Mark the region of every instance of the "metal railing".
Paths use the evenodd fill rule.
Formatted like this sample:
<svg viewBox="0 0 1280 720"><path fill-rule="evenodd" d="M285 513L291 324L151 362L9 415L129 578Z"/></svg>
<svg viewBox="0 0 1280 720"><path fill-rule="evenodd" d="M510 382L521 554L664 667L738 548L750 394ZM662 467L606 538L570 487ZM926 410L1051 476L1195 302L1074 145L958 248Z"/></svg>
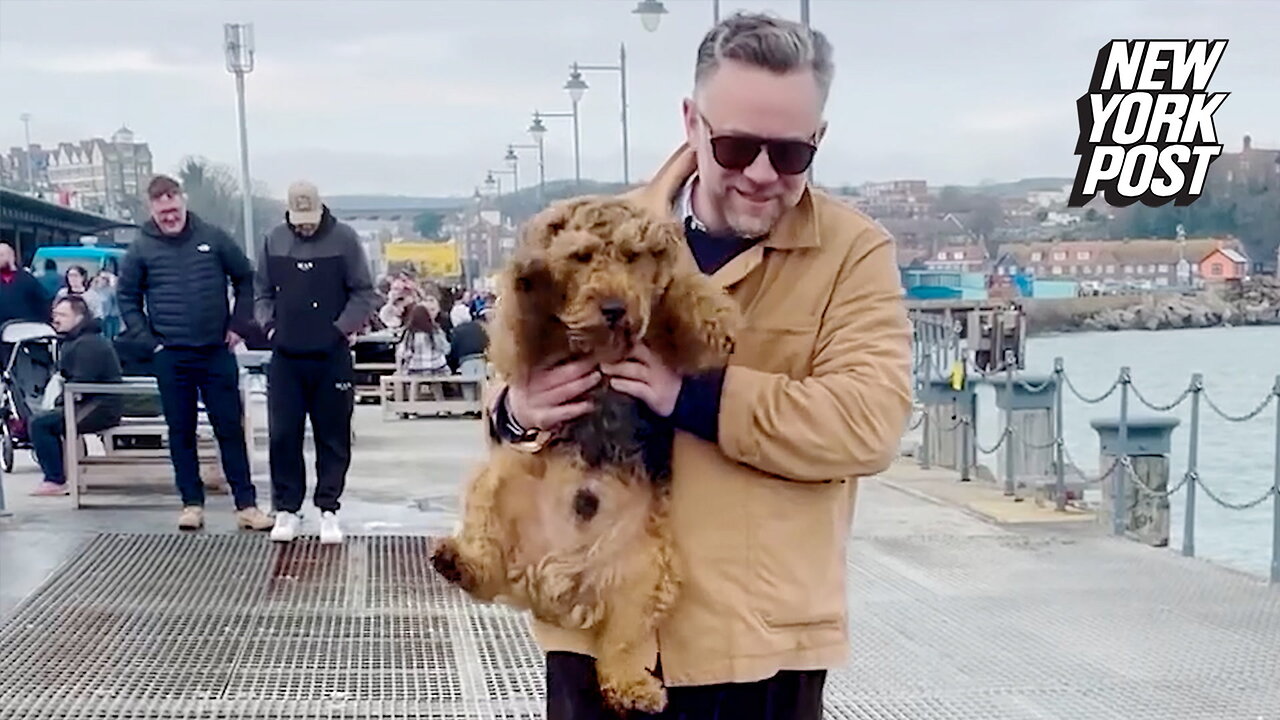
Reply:
<svg viewBox="0 0 1280 720"><path fill-rule="evenodd" d="M1036 385L1015 376L1013 362L1006 362L1004 372L974 374L995 386L1002 385L1008 399L1016 388L1033 394L1052 391L1051 441L1041 444L1023 442L1026 447L1037 450L1053 449L1054 494L1056 510L1067 510L1067 473L1069 467L1085 487L1098 485L1114 476L1110 489L1114 535L1124 535L1127 519L1123 508L1130 483L1146 497L1169 499L1186 490L1181 552L1186 557L1195 557L1197 500L1200 493L1222 509L1242 512L1272 501L1271 583L1280 587L1280 376L1249 412L1237 415L1227 412L1206 389L1202 373L1193 373L1186 387L1171 402L1155 402L1134 383L1130 367L1122 367L1112 382L1100 394L1085 394L1066 371L1063 358L1056 357L1051 379ZM1064 398L1068 392L1086 406L1098 405L1119 394L1118 446L1125 448L1132 427L1131 404L1135 402L1157 414L1169 413L1190 402L1189 440L1186 470L1176 484L1163 488L1152 488L1135 472L1131 458L1123 452L1099 475L1091 477L1080 471L1069 452L1064 435ZM1274 405L1276 422L1272 482L1256 496L1242 502L1227 501L1221 491L1206 483L1200 475L1200 452L1203 407L1231 425L1254 421ZM961 429L961 477L966 481L976 460L968 450L971 446L983 454L994 454L1004 447L1004 495L1016 497L1017 479L1014 472L1014 439L1018 431L1012 416L1012 402L1005 403L999 436L993 444L984 446L978 438L971 413L960 413L952 425L933 428L924 410L911 424L912 430L923 425L922 464L929 465L930 434L938 432L949 433ZM916 389L945 378L936 371L935 358L959 357L952 332L936 324L922 323L916 325L916 350L924 355L916 361Z"/></svg>

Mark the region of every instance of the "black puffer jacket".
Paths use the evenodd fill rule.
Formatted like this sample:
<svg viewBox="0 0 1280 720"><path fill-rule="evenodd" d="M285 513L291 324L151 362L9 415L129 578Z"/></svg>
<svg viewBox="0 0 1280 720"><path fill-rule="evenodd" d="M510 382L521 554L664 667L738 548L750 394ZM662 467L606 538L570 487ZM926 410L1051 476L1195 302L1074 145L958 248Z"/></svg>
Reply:
<svg viewBox="0 0 1280 720"><path fill-rule="evenodd" d="M105 383L116 383L122 380L121 365L112 343L102 336L100 322L89 317L64 337L60 352L59 371L66 382ZM85 399L84 405L78 406L80 423L96 428L110 427L120 422L123 406L123 398L120 394L89 395Z"/></svg>
<svg viewBox="0 0 1280 720"><path fill-rule="evenodd" d="M245 254L225 231L204 221L188 211L186 227L176 236L163 235L154 221L148 221L126 255L119 281L118 298L124 323L130 331L154 339L156 344L171 347L207 347L222 344L229 328L242 334L252 321L252 268ZM234 290L234 311L228 311L227 282Z"/></svg>

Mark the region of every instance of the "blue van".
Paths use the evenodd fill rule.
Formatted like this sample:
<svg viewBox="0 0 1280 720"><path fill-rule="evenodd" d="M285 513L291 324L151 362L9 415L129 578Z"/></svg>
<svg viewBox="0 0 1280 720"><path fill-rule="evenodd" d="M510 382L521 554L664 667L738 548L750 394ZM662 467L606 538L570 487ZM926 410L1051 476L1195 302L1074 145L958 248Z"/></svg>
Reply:
<svg viewBox="0 0 1280 720"><path fill-rule="evenodd" d="M30 268L31 273L43 283L50 284L54 282L52 278L44 278L46 274L53 273L59 284L69 268L76 266L84 267L90 279L105 269L118 276L126 253L126 248L115 246L105 247L83 244L68 246L43 246L36 249Z"/></svg>

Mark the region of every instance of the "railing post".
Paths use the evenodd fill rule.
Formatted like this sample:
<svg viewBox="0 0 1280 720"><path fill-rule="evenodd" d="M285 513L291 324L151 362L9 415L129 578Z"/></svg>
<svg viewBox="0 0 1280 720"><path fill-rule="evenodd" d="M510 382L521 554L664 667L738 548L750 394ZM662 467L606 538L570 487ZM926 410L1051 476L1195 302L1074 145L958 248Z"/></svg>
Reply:
<svg viewBox="0 0 1280 720"><path fill-rule="evenodd" d="M1090 424L1098 434L1100 443L1100 465L1103 471L1112 470L1104 479L1104 506L1099 520L1105 523L1108 519L1124 533L1150 546L1164 547L1168 545L1170 524L1168 495L1170 458L1173 433L1180 421L1171 416L1151 416L1147 417L1119 419L1112 417L1095 419ZM1116 492L1121 480L1127 476L1125 467L1132 468L1134 483L1124 483L1124 492ZM1144 490L1140 483L1151 491Z"/></svg>
<svg viewBox="0 0 1280 720"><path fill-rule="evenodd" d="M934 373L932 349L928 349L924 357L925 363L924 376L921 381L920 386L924 409L924 414L920 455L921 467L926 469L930 467L932 460L931 445L934 441L932 434L938 430L932 426L931 398L927 395L931 392Z"/></svg>
<svg viewBox="0 0 1280 720"><path fill-rule="evenodd" d="M0 517L6 517L11 514L6 509L4 491L4 472L3 463L0 463Z"/></svg>
<svg viewBox="0 0 1280 720"><path fill-rule="evenodd" d="M1013 368L1014 354L1012 350L1006 350L1004 357L1005 375L1005 395L1008 401L1004 410L1004 433L1001 437L1001 441L1005 443L1005 483L1004 496L1009 497L1016 497L1016 490L1014 472L1013 403Z"/></svg>
<svg viewBox="0 0 1280 720"><path fill-rule="evenodd" d="M1198 473L1198 452L1200 417L1200 405L1203 388L1203 376L1199 372L1192 375L1191 384L1190 437L1187 471L1188 475L1186 486L1187 492L1184 519L1182 554L1187 557L1195 557L1195 528Z"/></svg>
<svg viewBox="0 0 1280 720"><path fill-rule="evenodd" d="M1278 375L1272 392L1276 395L1276 416L1274 474L1273 485L1273 530L1270 581L1273 585L1280 585L1280 375Z"/></svg>
<svg viewBox="0 0 1280 720"><path fill-rule="evenodd" d="M1054 413L1053 432L1055 452L1056 491L1056 511L1063 512L1066 508L1065 459L1064 419L1064 361L1062 357L1056 357L1054 361Z"/></svg>
<svg viewBox="0 0 1280 720"><path fill-rule="evenodd" d="M1113 528L1113 534L1118 536L1124 534L1128 512L1124 506L1127 502L1127 473L1121 466L1113 477L1112 482L1114 507ZM1123 448L1128 446L1129 396L1131 377L1131 370L1129 366L1123 366L1120 371L1120 409L1118 433L1118 445Z"/></svg>

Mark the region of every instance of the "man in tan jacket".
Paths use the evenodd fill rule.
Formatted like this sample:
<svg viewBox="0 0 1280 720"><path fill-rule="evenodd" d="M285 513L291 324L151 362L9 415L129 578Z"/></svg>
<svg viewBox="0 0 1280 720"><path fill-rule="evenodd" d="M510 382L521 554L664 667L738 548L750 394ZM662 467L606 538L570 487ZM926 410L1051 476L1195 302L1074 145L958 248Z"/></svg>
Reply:
<svg viewBox="0 0 1280 720"><path fill-rule="evenodd" d="M675 425L671 524L685 576L681 597L653 639L653 667L670 689L666 718L820 719L825 672L847 658L846 549L858 478L878 473L890 463L910 412L909 333L891 238L872 220L807 185L805 176L826 128L823 109L833 75L831 48L823 34L772 16L739 14L710 30L699 48L693 96L683 106L687 142L632 199L684 222L691 258L739 302L747 319L728 368L699 377L678 377L641 346L627 363L599 368L573 363L551 368L499 393L491 413L494 435L506 441L551 428L591 410L580 396L604 378ZM547 654L548 719L610 718L600 699L588 637L539 623L535 634Z"/></svg>

